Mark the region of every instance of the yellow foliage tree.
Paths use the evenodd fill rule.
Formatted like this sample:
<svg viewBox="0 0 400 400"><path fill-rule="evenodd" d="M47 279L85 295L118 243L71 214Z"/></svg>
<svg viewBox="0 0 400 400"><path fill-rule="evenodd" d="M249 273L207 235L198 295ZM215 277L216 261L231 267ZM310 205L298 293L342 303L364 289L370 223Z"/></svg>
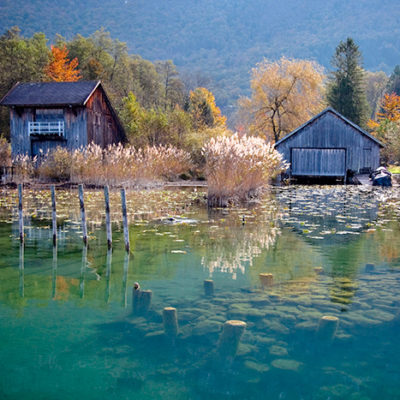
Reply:
<svg viewBox="0 0 400 400"><path fill-rule="evenodd" d="M73 82L77 81L81 79L80 70L77 69L78 65L78 59L68 60L68 51L65 45L61 48L51 46L51 50L52 54L50 63L46 66L44 71L46 75L50 80L60 82Z"/></svg>
<svg viewBox="0 0 400 400"><path fill-rule="evenodd" d="M377 113L376 120L369 119L367 125L373 132L375 134L379 136L379 133L382 134L381 129L383 124L388 122L392 122L396 123L400 121L400 97L394 93L389 94L387 93L382 97L381 111Z"/></svg>
<svg viewBox="0 0 400 400"><path fill-rule="evenodd" d="M393 122L400 121L400 97L394 93L390 94L386 94L383 96L382 107L382 111L377 113L377 120L387 119Z"/></svg>
<svg viewBox="0 0 400 400"><path fill-rule="evenodd" d="M367 124L368 128L373 132L371 133L384 143L385 147L381 153L381 156L385 161L390 162L399 161L400 157L400 97L394 93L389 94L385 94L382 99L381 110L377 115L376 120L369 120Z"/></svg>
<svg viewBox="0 0 400 400"><path fill-rule="evenodd" d="M250 98L240 98L239 103L239 122L241 126L245 126L249 134L263 136L272 141L276 142L303 123L322 110L324 106L324 75L322 67L314 61L289 59L283 57L278 61L273 62L265 59L252 70L251 88L252 94Z"/></svg>
<svg viewBox="0 0 400 400"><path fill-rule="evenodd" d="M221 110L216 106L215 99L214 95L210 91L202 87L200 87L190 92L190 97L189 110L193 120L194 125L196 128L213 127L225 127L226 121L226 117L222 115Z"/></svg>

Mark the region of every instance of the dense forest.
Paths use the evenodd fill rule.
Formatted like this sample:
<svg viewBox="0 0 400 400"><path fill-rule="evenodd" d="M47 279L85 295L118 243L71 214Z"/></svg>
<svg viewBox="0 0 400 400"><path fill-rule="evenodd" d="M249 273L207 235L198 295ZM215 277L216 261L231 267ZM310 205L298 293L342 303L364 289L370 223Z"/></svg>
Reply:
<svg viewBox="0 0 400 400"><path fill-rule="evenodd" d="M281 55L304 59L313 59L327 68L337 43L349 36L354 38L363 54L365 68L372 71L382 70L389 74L400 60L400 3L394 0L357 0L323 2L315 0L277 2L270 0L196 0L110 0L103 3L96 1L60 0L3 0L0 4L0 25L3 31L17 24L21 29L23 35L29 36L41 30L51 40L58 33L70 40L78 33L87 36L103 26L111 35L126 43L129 51L152 61L171 59L181 72L182 77L187 74L186 79L201 82L193 86L203 86L206 80L224 113L229 114L239 96L249 93L250 69L264 57L278 59Z"/></svg>

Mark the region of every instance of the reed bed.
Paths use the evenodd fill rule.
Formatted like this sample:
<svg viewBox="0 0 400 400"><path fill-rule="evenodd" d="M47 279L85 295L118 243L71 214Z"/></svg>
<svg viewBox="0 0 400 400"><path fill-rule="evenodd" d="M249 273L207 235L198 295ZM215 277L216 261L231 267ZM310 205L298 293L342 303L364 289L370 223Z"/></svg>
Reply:
<svg viewBox="0 0 400 400"><path fill-rule="evenodd" d="M111 145L104 149L97 145L92 144L88 146L71 152L64 148L60 147L51 152L44 155L38 160L37 158L31 159L27 156L19 156L14 161L17 177L17 181L21 182L30 180L35 177L42 181L68 181L72 183L81 183L95 185L134 186L162 180L172 180L191 169L192 165L190 154L183 150L170 146L156 146L137 149L133 146Z"/></svg>
<svg viewBox="0 0 400 400"><path fill-rule="evenodd" d="M266 143L264 139L245 135L240 137L237 133L231 136L221 136L216 138L212 138L203 148L203 153L206 160L206 174L208 185L208 205L212 207L225 207L231 202L243 201L253 197L275 177L281 172L287 168L287 164L283 160L281 154L275 150L272 144Z"/></svg>

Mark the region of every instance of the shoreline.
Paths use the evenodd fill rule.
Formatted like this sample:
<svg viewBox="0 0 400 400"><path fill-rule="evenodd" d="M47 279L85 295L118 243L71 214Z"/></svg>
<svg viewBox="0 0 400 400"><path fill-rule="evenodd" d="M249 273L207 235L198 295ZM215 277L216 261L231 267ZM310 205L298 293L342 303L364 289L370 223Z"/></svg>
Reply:
<svg viewBox="0 0 400 400"><path fill-rule="evenodd" d="M108 185L113 188L118 189L125 188L129 190L148 190L166 188L207 188L207 181L198 181L190 180L186 181L182 180L183 181L163 182L145 182L132 185L126 185L122 184L116 185ZM33 181L31 182L23 182L23 186L26 188L42 190L50 189L50 187L54 185L56 189L77 189L79 184L70 182L37 182ZM8 182L6 183L0 183L0 188L5 189L17 189L19 183L15 182ZM105 185L91 184L84 184L85 189L103 189Z"/></svg>

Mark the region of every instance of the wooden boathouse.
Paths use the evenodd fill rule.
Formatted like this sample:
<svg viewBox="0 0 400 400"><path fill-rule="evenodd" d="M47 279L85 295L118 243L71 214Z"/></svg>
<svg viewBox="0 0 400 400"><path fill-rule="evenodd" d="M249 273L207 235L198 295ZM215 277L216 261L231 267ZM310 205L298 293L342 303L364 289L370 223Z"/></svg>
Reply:
<svg viewBox="0 0 400 400"><path fill-rule="evenodd" d="M0 102L1 105L10 107L10 133L12 152L12 158L22 153L33 157L45 154L58 146L64 147L71 151L94 143L104 148L111 144L127 141L125 132L100 81L80 81L72 82L17 83L4 97Z"/></svg>
<svg viewBox="0 0 400 400"><path fill-rule="evenodd" d="M275 148L281 153L286 161L291 164L287 172L291 178L324 178L328 177L345 179L349 176L357 174L368 173L379 166L380 158L380 150L383 146L380 141L333 109L329 107L295 130L290 133L275 144Z"/></svg>

